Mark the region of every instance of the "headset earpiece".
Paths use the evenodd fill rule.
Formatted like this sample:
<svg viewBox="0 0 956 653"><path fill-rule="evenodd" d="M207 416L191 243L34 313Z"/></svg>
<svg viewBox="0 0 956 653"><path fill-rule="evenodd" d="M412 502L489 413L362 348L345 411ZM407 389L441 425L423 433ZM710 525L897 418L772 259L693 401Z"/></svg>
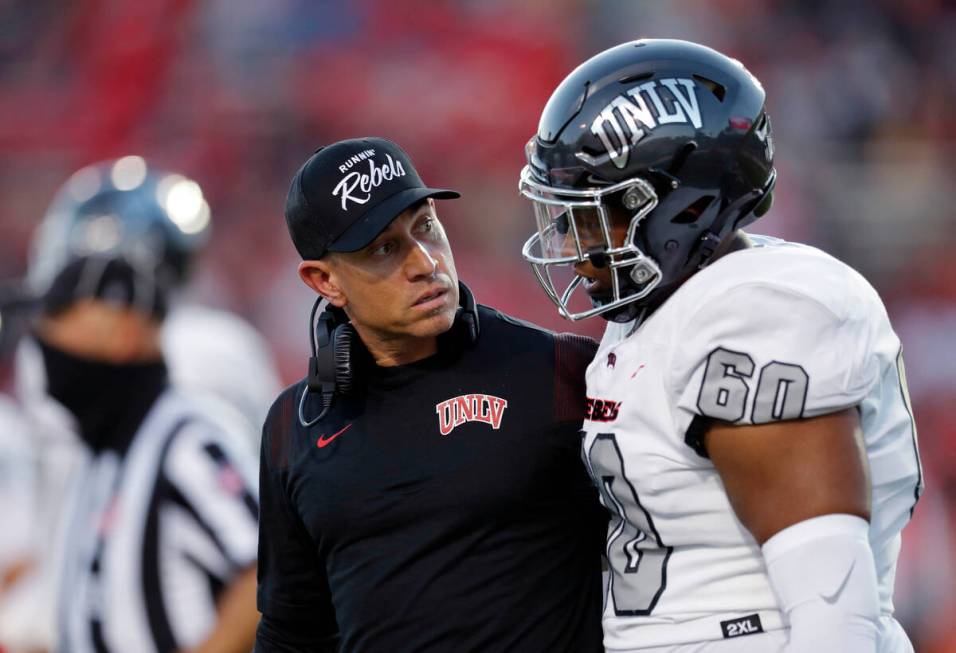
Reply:
<svg viewBox="0 0 956 653"><path fill-rule="evenodd" d="M312 354L309 361L307 383L299 402L299 421L305 427L311 426L325 416L331 406L334 393L344 394L352 388L351 370L352 364L351 350L354 331L341 310L331 306L327 301L320 297L315 302L310 317L310 342ZM321 412L312 420L305 420L304 412L306 397L310 393L320 393L323 407ZM316 322L315 315L321 305L323 309Z"/></svg>
<svg viewBox="0 0 956 653"><path fill-rule="evenodd" d="M331 306L325 299L319 297L313 307L310 319L310 339L312 354L309 360L307 384L299 402L299 421L306 428L321 420L331 407L334 395L347 395L355 390L354 350L357 334L342 310ZM453 329L470 346L478 341L479 327L477 303L472 293L463 283L459 282L459 306ZM309 393L319 393L322 399L323 409L314 419L306 420L304 415L306 398ZM315 317L321 305L322 309L317 321Z"/></svg>
<svg viewBox="0 0 956 653"><path fill-rule="evenodd" d="M313 310L313 317L309 324L315 323L314 332L310 334L311 338L312 352L309 363L309 370L307 383L309 390L314 392L329 391L329 384L334 384L335 380L334 375L330 375L327 370L330 366L327 360L330 351L329 346L333 341L336 317L327 307L319 316L317 324L314 320L315 307Z"/></svg>
<svg viewBox="0 0 956 653"><path fill-rule="evenodd" d="M331 348L332 358L332 366L331 375L334 379L334 392L341 395L348 395L354 390L353 383L354 375L353 364L354 360L352 347L356 335L354 327L350 323L346 322L335 327L332 336L332 344Z"/></svg>
<svg viewBox="0 0 956 653"><path fill-rule="evenodd" d="M473 294L465 284L459 281L459 310L456 320L458 327L464 334L465 339L470 346L477 342L480 330L478 316L477 304Z"/></svg>

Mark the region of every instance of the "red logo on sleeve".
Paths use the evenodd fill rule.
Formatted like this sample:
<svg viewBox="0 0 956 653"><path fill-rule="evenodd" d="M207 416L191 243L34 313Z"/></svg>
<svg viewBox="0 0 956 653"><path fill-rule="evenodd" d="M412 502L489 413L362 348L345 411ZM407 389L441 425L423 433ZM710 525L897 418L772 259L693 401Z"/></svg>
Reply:
<svg viewBox="0 0 956 653"><path fill-rule="evenodd" d="M438 415L440 435L448 435L456 427L467 422L480 422L488 424L495 430L499 429L502 421L504 411L508 405L508 401L495 396L484 394L469 394L459 396L443 401L436 405L436 411Z"/></svg>
<svg viewBox="0 0 956 653"><path fill-rule="evenodd" d="M622 402L588 397L587 399L585 419L596 422L611 422L617 419Z"/></svg>

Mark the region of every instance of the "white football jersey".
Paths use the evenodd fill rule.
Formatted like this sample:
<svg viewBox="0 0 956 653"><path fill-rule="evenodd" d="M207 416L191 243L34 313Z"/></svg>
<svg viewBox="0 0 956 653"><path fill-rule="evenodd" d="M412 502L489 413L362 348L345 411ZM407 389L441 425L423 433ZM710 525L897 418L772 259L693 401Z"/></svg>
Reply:
<svg viewBox="0 0 956 653"><path fill-rule="evenodd" d="M587 370L588 418L585 422L584 457L611 513L607 549L611 573L604 611L605 645L609 652L713 640L787 627L770 585L759 545L735 515L718 474L700 443L706 417L743 425L812 417L858 406L872 482L871 544L877 565L881 609L891 625L893 583L901 533L923 488L914 426L903 373L900 345L877 293L856 271L817 249L753 235L754 247L727 255L692 277L641 325L609 323L598 353Z"/></svg>
<svg viewBox="0 0 956 653"><path fill-rule="evenodd" d="M248 455L258 456L258 440L262 423L272 401L282 388L266 342L248 323L228 313L195 305L178 305L163 322L162 343L172 383L190 396L192 402L200 407L205 418L212 421ZM46 374L41 352L31 338L23 338L16 351L15 372L16 392L29 426L32 443L37 450L35 476L36 495L32 516L34 553L42 568L22 582L16 606L0 606L0 628L13 644L22 640L30 645L25 648L51 649L60 549L56 544L60 541L66 503L70 495L74 478L89 456L75 432L75 420L64 407L46 393ZM21 637L18 630L28 631Z"/></svg>
<svg viewBox="0 0 956 653"><path fill-rule="evenodd" d="M246 421L252 448L258 455L258 442L265 417L272 403L283 387L269 347L263 337L251 325L235 314L198 305L183 303L175 306L162 325L162 346L172 383L196 397L212 398L226 403Z"/></svg>
<svg viewBox="0 0 956 653"><path fill-rule="evenodd" d="M31 524L34 514L34 455L30 445L28 427L15 403L0 391L0 513L3 517L4 528L0 536L0 576L11 566L32 557L32 533Z"/></svg>

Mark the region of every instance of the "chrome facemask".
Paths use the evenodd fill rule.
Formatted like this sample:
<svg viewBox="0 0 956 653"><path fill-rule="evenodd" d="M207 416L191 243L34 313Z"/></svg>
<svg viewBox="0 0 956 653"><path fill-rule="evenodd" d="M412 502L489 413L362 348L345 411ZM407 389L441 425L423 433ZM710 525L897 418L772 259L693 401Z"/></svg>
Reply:
<svg viewBox="0 0 956 653"><path fill-rule="evenodd" d="M634 244L636 231L640 223L658 204L658 196L649 182L637 177L607 187L577 190L552 187L534 181L530 168L526 165L521 174L518 191L532 202L538 229L524 244L521 255L530 263L539 283L564 317L573 320L585 319L643 299L658 286L662 277L659 265ZM575 264L589 261L597 267L609 267L611 271L611 300L583 311L573 312L568 305L584 278L575 274L563 292L559 293L552 278L552 267L572 268ZM605 198L622 192L622 204L632 215L623 245L615 248L611 238L611 220ZM625 273L634 285L622 288L619 272Z"/></svg>

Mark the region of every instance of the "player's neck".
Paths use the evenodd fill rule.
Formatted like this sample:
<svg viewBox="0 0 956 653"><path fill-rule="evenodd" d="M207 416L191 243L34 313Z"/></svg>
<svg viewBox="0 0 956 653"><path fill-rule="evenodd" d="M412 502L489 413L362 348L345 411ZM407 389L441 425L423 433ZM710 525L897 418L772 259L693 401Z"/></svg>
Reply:
<svg viewBox="0 0 956 653"><path fill-rule="evenodd" d="M744 231L738 230L733 237L728 239L718 247L710 262L712 263L722 257L732 253L738 251L752 247L753 243Z"/></svg>
<svg viewBox="0 0 956 653"><path fill-rule="evenodd" d="M650 300L643 304L643 309L636 317L630 332L634 332L672 295L689 279L695 275L690 274L670 287L651 296ZM722 243L710 260L711 264L723 256L751 247L753 243L743 231L738 230L733 237Z"/></svg>

